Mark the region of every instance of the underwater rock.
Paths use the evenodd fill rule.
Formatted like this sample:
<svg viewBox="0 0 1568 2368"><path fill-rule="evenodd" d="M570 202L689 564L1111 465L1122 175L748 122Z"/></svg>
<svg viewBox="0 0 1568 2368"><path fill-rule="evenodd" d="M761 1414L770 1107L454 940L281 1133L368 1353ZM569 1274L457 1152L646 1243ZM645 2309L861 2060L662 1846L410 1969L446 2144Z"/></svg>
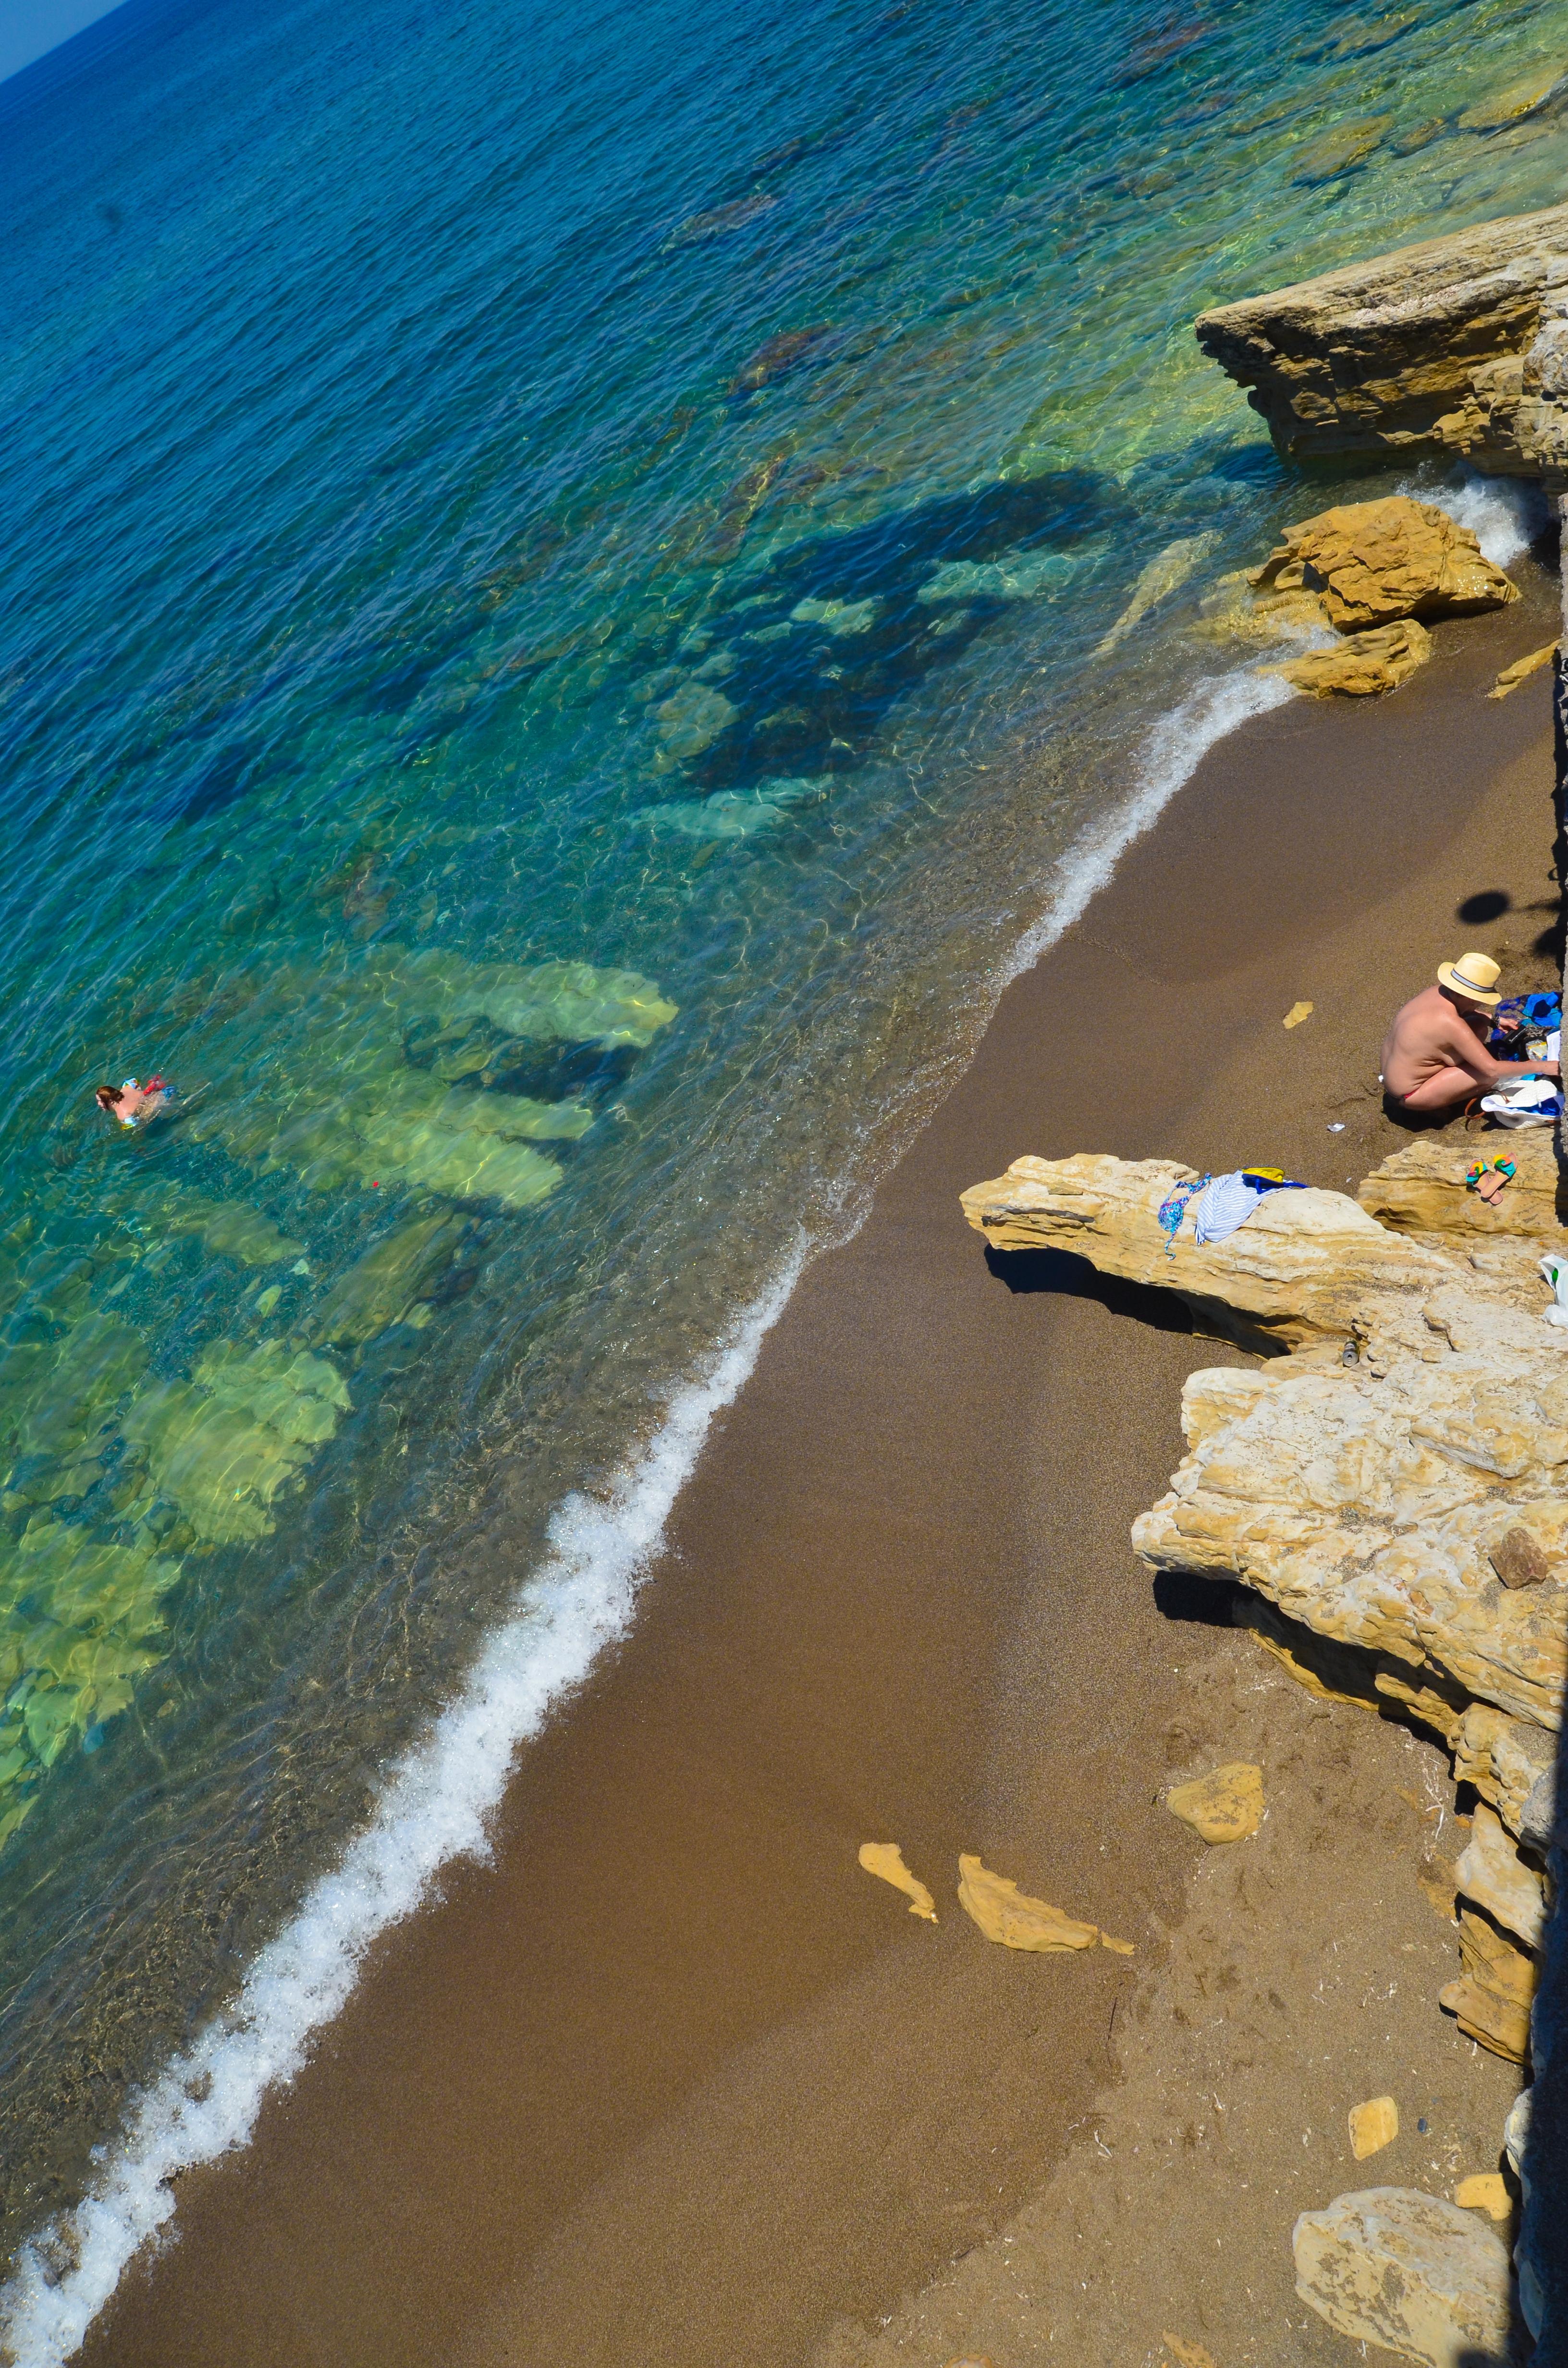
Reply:
<svg viewBox="0 0 1568 2368"><path fill-rule="evenodd" d="M1051 551L1020 553L990 562L953 561L943 563L930 578L917 588L915 598L924 604L986 599L1012 602L1040 598L1063 587L1080 565L1080 555Z"/></svg>
<svg viewBox="0 0 1568 2368"><path fill-rule="evenodd" d="M1091 654L1096 657L1106 655L1132 632L1147 612L1187 580L1221 539L1217 531L1210 530L1194 537L1179 539L1165 548L1140 574L1124 609Z"/></svg>
<svg viewBox="0 0 1568 2368"><path fill-rule="evenodd" d="M1257 589L1286 593L1305 588L1320 598L1329 622L1340 632L1351 634L1402 620L1468 614L1510 604L1521 597L1508 577L1481 552L1476 536L1436 506L1402 495L1332 508L1290 528L1252 580Z"/></svg>
<svg viewBox="0 0 1568 2368"><path fill-rule="evenodd" d="M1320 639L1330 630L1324 604L1316 594L1301 587L1283 593L1254 588L1251 571L1236 570L1220 577L1199 603L1199 615L1192 630L1203 638L1221 643L1242 642L1263 646L1284 640Z"/></svg>
<svg viewBox="0 0 1568 2368"><path fill-rule="evenodd" d="M757 190L746 197L686 219L664 243L665 250L721 236L744 226L777 207L782 201L778 195Z"/></svg>
<svg viewBox="0 0 1568 2368"><path fill-rule="evenodd" d="M197 1193L176 1186L172 1199L158 1213L158 1224L166 1235L197 1234L210 1251L249 1267L290 1261L301 1254L306 1245L285 1235L262 1212L241 1201L214 1202Z"/></svg>
<svg viewBox="0 0 1568 2368"><path fill-rule="evenodd" d="M462 1219L442 1213L407 1219L361 1255L345 1273L338 1277L299 1327L302 1338L324 1344L348 1346L363 1343L404 1318L416 1304L424 1301L447 1270L467 1228Z"/></svg>
<svg viewBox="0 0 1568 2368"><path fill-rule="evenodd" d="M103 1312L89 1312L56 1344L24 1343L5 1352L0 1361L0 1452L15 1458L5 1485L7 1497L39 1505L85 1494L101 1475L102 1460L117 1438L116 1409L144 1371L150 1352L131 1327Z"/></svg>
<svg viewBox="0 0 1568 2368"><path fill-rule="evenodd" d="M657 724L660 747L654 764L661 770L704 752L734 721L740 711L721 691L690 679L657 704L653 711Z"/></svg>
<svg viewBox="0 0 1568 2368"><path fill-rule="evenodd" d="M1317 187L1356 169L1381 144L1394 120L1392 114L1381 114L1335 127L1333 131L1303 144L1291 157L1291 179L1297 186Z"/></svg>
<svg viewBox="0 0 1568 2368"><path fill-rule="evenodd" d="M1277 674L1305 694L1317 697L1377 695L1399 686L1431 657L1431 638L1420 624L1411 620L1348 635L1330 649L1312 652L1264 670Z"/></svg>
<svg viewBox="0 0 1568 2368"><path fill-rule="evenodd" d="M42 1775L74 1739L79 1743L130 1705L136 1679L162 1659L163 1599L180 1574L178 1562L97 1537L84 1526L47 1519L35 1520L17 1543L0 1555L0 1844L17 1828L32 1806Z"/></svg>
<svg viewBox="0 0 1568 2368"><path fill-rule="evenodd" d="M1506 2357L1509 2333L1509 2255L1504 2242L1490 2229L1454 2203L1407 2189L1387 2187L1338 2196L1322 2212L1301 2214L1292 2233L1297 2292L1334 2329L1354 2341L1371 2343L1430 2368L1456 2368Z"/></svg>
<svg viewBox="0 0 1568 2368"><path fill-rule="evenodd" d="M705 799L667 803L641 810L637 819L698 841L722 841L746 837L780 825L798 807L824 801L832 785L830 775L809 778L777 777L745 791L719 791Z"/></svg>
<svg viewBox="0 0 1568 2368"><path fill-rule="evenodd" d="M1553 492L1568 485L1568 404L1560 357L1568 351L1568 207L1492 222L1207 313L1195 324L1198 342L1248 393L1282 456L1295 459L1370 451L1403 458L1468 459L1483 470L1538 478Z"/></svg>
<svg viewBox="0 0 1568 2368"><path fill-rule="evenodd" d="M805 598L797 602L789 613L794 622L824 625L835 637L855 637L870 631L876 623L881 603L873 598L854 601L833 598Z"/></svg>
<svg viewBox="0 0 1568 2368"><path fill-rule="evenodd" d="M199 1361L189 1382L156 1382L132 1404L123 1425L126 1440L146 1452L151 1493L175 1503L198 1539L209 1543L229 1543L267 1535L275 1526L270 1508L275 1498L333 1435L350 1403L346 1383L329 1360L273 1341L247 1350L225 1342L210 1349Z"/></svg>
<svg viewBox="0 0 1568 2368"><path fill-rule="evenodd" d="M1457 120L1460 131L1477 134L1494 131L1542 111L1552 98L1562 91L1564 79L1560 63L1537 68L1533 73L1509 85L1461 112Z"/></svg>

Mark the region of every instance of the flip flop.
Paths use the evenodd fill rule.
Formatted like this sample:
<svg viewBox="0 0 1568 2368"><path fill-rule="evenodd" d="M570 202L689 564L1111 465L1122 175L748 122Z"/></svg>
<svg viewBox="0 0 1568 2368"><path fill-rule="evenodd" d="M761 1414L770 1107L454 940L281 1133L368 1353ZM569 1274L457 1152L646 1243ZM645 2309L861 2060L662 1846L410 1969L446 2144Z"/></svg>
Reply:
<svg viewBox="0 0 1568 2368"><path fill-rule="evenodd" d="M1467 1174L1467 1185L1487 1205L1494 1205L1517 1171L1513 1161L1499 1158L1492 1162L1481 1161Z"/></svg>

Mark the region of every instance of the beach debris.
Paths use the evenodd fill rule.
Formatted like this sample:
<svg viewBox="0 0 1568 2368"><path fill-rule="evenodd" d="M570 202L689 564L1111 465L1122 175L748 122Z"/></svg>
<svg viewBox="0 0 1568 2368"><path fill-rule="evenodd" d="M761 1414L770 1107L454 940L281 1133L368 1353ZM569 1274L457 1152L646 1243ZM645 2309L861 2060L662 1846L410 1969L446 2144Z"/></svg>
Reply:
<svg viewBox="0 0 1568 2368"><path fill-rule="evenodd" d="M1141 571L1128 601L1116 621L1090 654L1096 657L1107 655L1129 635L1147 613L1187 580L1221 539L1218 531L1211 529L1192 537L1179 539L1165 547Z"/></svg>
<svg viewBox="0 0 1568 2368"><path fill-rule="evenodd" d="M1297 186L1316 187L1357 169L1381 143L1395 120L1392 114L1381 114L1335 127L1334 131L1303 143L1293 154L1291 179Z"/></svg>
<svg viewBox="0 0 1568 2368"><path fill-rule="evenodd" d="M1132 1954L1132 1944L1111 1939L1094 1925L1069 1917L1048 1903L1020 1893L1016 1882L987 1870L977 1855L960 1855L960 1904L987 1939L1012 1949L1046 1953L1080 1951L1101 1944L1119 1954Z"/></svg>
<svg viewBox="0 0 1568 2368"><path fill-rule="evenodd" d="M1458 1890L1532 1950L1539 1947L1543 1934L1546 1912L1541 1878L1521 1858L1493 1806L1483 1801L1475 1804L1471 1839L1458 1863L1456 1874Z"/></svg>
<svg viewBox="0 0 1568 2368"><path fill-rule="evenodd" d="M1469 2174L1459 2181L1454 2192L1454 2201L1460 2208L1483 2211L1494 2221L1505 2221L1511 2215L1512 2202L1506 2183L1499 2171Z"/></svg>
<svg viewBox="0 0 1568 2368"><path fill-rule="evenodd" d="M1523 681L1556 658L1561 643L1554 641L1517 660L1497 674L1494 688L1485 695L1493 700L1506 697Z"/></svg>
<svg viewBox="0 0 1568 2368"><path fill-rule="evenodd" d="M1392 2143L1399 2135L1400 2119L1396 2101L1392 2096L1383 2095L1364 2101L1350 2109L1347 2118L1352 2154L1357 2160L1365 2159Z"/></svg>
<svg viewBox="0 0 1568 2368"><path fill-rule="evenodd" d="M1165 1796L1165 1807L1210 1845L1229 1844L1254 1835L1261 1825L1265 1805L1261 1769L1253 1763L1225 1763L1203 1776L1173 1788Z"/></svg>
<svg viewBox="0 0 1568 2368"><path fill-rule="evenodd" d="M868 1842L860 1846L858 1855L860 1868L903 1893L910 1902L908 1912L934 1923L938 1920L932 1892L904 1865L899 1844Z"/></svg>
<svg viewBox="0 0 1568 2368"><path fill-rule="evenodd" d="M1198 2342L1182 2339L1168 2331L1162 2333L1161 2341L1176 2368L1218 2368L1218 2363L1206 2347Z"/></svg>
<svg viewBox="0 0 1568 2368"><path fill-rule="evenodd" d="M1330 2325L1351 2340L1372 2343L1431 2368L1457 2368L1478 2356L1503 2359L1509 2338L1509 2256L1501 2237L1455 2203L1409 2189L1385 2187L1340 2195L1323 2210L1301 2214L1292 2232L1297 2294Z"/></svg>
<svg viewBox="0 0 1568 2368"><path fill-rule="evenodd" d="M1302 693L1317 697L1374 697L1398 686L1431 659L1431 636L1413 619L1351 633L1330 648L1311 651L1260 670L1277 674Z"/></svg>
<svg viewBox="0 0 1568 2368"><path fill-rule="evenodd" d="M1294 1030L1312 1015L1315 1006L1312 1001L1296 1001L1284 1018L1281 1025L1287 1030Z"/></svg>
<svg viewBox="0 0 1568 2368"><path fill-rule="evenodd" d="M1310 589L1320 598L1327 621L1338 632L1351 635L1397 621L1466 614L1507 605L1521 597L1508 577L1481 552L1476 535L1436 505L1393 495L1378 500L1333 507L1291 527L1252 579L1257 589Z"/></svg>

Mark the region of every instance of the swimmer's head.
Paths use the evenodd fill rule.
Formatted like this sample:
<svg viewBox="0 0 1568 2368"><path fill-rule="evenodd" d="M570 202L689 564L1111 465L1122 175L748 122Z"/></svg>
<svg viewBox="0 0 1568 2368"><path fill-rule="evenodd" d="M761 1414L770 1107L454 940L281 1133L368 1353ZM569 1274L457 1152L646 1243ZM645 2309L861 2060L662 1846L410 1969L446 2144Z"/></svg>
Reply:
<svg viewBox="0 0 1568 2368"><path fill-rule="evenodd" d="M99 1107L110 1114L116 1114L119 1099L119 1090L107 1085L102 1085L95 1090L95 1099Z"/></svg>

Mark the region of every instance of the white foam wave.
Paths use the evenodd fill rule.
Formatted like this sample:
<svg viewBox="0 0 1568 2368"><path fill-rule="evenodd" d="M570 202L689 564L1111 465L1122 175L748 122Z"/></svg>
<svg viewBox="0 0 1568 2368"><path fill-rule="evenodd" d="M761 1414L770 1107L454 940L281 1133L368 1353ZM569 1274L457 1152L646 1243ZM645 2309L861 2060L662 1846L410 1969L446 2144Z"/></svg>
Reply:
<svg viewBox="0 0 1568 2368"><path fill-rule="evenodd" d="M0 2346L15 2368L59 2368L76 2350L132 2256L175 2212L174 2176L248 2142L265 2093L298 2074L312 2034L342 2009L370 1943L419 1906L438 1870L458 1857L487 1854L487 1821L503 1794L515 1752L631 1622L636 1594L714 1416L737 1395L805 1263L804 1235L767 1288L739 1319L700 1373L670 1395L654 1438L602 1502L574 1494L551 1517L547 1554L430 1734L395 1766L371 1823L253 1964L237 1998L140 2099L77 2206L21 2250L17 2271L0 2297Z"/></svg>
<svg viewBox="0 0 1568 2368"><path fill-rule="evenodd" d="M653 1440L602 1502L574 1495L551 1517L547 1554L431 1733L392 1770L373 1819L253 1965L238 1996L132 2106L124 2132L104 2150L83 2201L21 2248L17 2273L0 2294L0 2354L11 2368L63 2368L139 2248L165 2229L176 2210L175 2177L248 2143L264 2097L301 2071L312 2036L342 2009L369 1945L419 1906L443 1865L488 1853L487 1821L502 1797L516 1752L632 1620L636 1594L714 1417L738 1395L806 1262L805 1235L699 1373L671 1394ZM1108 881L1125 849L1148 830L1211 747L1240 724L1296 695L1278 677L1251 668L1205 679L1149 734L1138 756L1131 795L1061 860L1049 904L992 979L997 993L1054 944Z"/></svg>
<svg viewBox="0 0 1568 2368"><path fill-rule="evenodd" d="M1436 502L1458 524L1475 533L1483 554L1498 566L1506 566L1520 556L1549 524L1548 499L1538 485L1527 482L1492 478L1471 472L1457 488L1444 490ZM1398 488L1416 499L1434 500L1431 489L1413 483Z"/></svg>
<svg viewBox="0 0 1568 2368"><path fill-rule="evenodd" d="M1150 829L1170 800L1189 779L1205 755L1242 723L1283 704L1298 694L1279 676L1249 668L1200 680L1180 705L1148 734L1137 759L1133 791L1127 801L1078 839L1056 867L1050 901L1037 921L1024 933L1000 973L999 986L1020 975L1054 945L1108 882L1126 849Z"/></svg>

